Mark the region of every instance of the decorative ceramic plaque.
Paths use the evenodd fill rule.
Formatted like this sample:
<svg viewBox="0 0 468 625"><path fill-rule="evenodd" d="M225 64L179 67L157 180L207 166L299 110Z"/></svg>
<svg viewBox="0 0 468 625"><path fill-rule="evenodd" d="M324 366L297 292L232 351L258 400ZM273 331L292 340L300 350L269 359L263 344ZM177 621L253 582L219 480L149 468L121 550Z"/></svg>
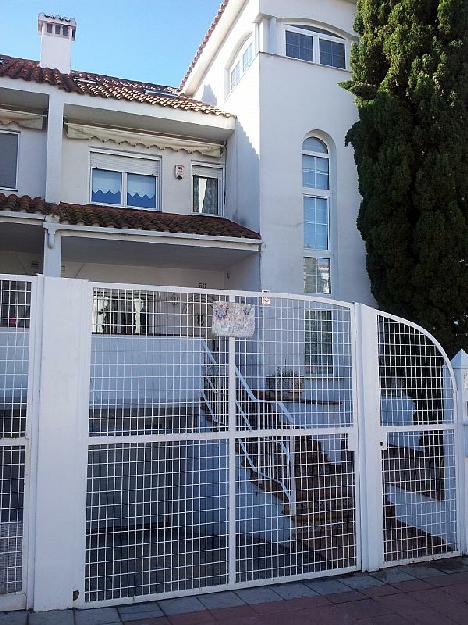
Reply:
<svg viewBox="0 0 468 625"><path fill-rule="evenodd" d="M212 332L214 336L232 337L239 338L251 338L255 332L255 307L250 304L246 304L226 302L215 302L213 305L213 315Z"/></svg>

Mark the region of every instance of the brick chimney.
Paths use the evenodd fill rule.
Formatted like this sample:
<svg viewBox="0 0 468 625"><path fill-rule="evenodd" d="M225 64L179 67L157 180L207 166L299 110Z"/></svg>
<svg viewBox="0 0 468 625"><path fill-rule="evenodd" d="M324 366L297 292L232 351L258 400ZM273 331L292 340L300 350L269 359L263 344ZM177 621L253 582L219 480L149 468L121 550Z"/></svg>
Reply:
<svg viewBox="0 0 468 625"><path fill-rule="evenodd" d="M38 30L41 37L41 46L40 67L55 68L66 74L70 73L71 67L71 51L72 43L75 38L76 26L76 21L72 18L68 18L55 15L48 15L41 13L38 17Z"/></svg>

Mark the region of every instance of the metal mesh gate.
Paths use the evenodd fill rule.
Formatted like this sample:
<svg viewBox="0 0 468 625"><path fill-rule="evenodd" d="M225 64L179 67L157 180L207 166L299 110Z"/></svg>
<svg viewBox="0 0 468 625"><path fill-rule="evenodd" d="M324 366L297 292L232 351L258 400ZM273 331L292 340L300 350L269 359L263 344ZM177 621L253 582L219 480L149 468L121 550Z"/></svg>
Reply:
<svg viewBox="0 0 468 625"><path fill-rule="evenodd" d="M24 595L26 582L25 516L24 512L26 459L29 453L27 434L29 430L28 405L28 389L30 350L31 300L32 283L26 280L16 279L0 279L0 286L0 608L18 608L25 607Z"/></svg>
<svg viewBox="0 0 468 625"><path fill-rule="evenodd" d="M434 339L417 327L401 320L379 313L378 318L380 401L380 424L382 431L382 476L384 523L384 560L389 564L433 557L458 552L457 513L457 491L454 398L454 384L449 363Z"/></svg>
<svg viewBox="0 0 468 625"><path fill-rule="evenodd" d="M87 529L85 599L88 603L154 595L165 596L356 569L358 562L355 469L356 457L353 380L352 306L297 297L246 296L204 291L116 288L96 284L93 289L93 320L87 492ZM255 328L252 338L214 337L212 330L214 305L228 300L254 312Z"/></svg>

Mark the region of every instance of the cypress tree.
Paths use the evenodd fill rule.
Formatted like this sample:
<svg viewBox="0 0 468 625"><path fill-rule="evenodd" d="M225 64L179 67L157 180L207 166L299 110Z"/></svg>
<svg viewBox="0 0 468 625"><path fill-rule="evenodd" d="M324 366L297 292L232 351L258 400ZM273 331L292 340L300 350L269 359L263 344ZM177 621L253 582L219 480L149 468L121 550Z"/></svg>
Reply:
<svg viewBox="0 0 468 625"><path fill-rule="evenodd" d="M356 96L359 119L348 133L347 140L354 147L362 202L358 219L358 227L366 245L368 270L374 295L381 308L414 321L432 332L452 357L461 347L468 352L468 0L357 0L356 31L360 37L352 52L352 79L342 85Z"/></svg>

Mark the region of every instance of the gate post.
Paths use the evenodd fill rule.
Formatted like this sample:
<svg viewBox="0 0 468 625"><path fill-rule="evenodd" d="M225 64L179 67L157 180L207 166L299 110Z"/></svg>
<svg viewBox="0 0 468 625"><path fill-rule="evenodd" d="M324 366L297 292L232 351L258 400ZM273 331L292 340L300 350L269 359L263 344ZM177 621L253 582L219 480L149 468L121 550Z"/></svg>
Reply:
<svg viewBox="0 0 468 625"><path fill-rule="evenodd" d="M456 425L458 446L457 461L459 468L458 478L459 507L460 549L463 553L468 553L468 498L465 493L465 487L468 482L468 355L463 349L452 359L452 365L455 376L457 388L457 421Z"/></svg>
<svg viewBox="0 0 468 625"><path fill-rule="evenodd" d="M381 446L385 442L381 441L380 418L380 391L377 310L361 304L356 304L356 324L357 334L356 357L357 391L359 445L360 509L361 531L361 550L362 570L371 571L381 568L383 564L383 496Z"/></svg>
<svg viewBox="0 0 468 625"><path fill-rule="evenodd" d="M40 364L37 461L34 572L34 610L39 611L68 608L73 605L74 590L82 591L84 577L87 450L89 391L89 375L91 340L91 289L87 281L45 277L44 282L42 337L42 355Z"/></svg>

